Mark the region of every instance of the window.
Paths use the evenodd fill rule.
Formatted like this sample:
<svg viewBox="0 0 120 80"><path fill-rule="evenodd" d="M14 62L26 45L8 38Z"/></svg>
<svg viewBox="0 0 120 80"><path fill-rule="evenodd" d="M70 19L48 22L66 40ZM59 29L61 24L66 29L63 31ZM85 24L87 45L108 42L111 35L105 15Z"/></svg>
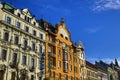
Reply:
<svg viewBox="0 0 120 80"><path fill-rule="evenodd" d="M35 43L32 43L32 51L35 51Z"/></svg>
<svg viewBox="0 0 120 80"><path fill-rule="evenodd" d="M4 71L2 70L0 70L0 80L4 80Z"/></svg>
<svg viewBox="0 0 120 80"><path fill-rule="evenodd" d="M63 34L60 34L61 37L63 37Z"/></svg>
<svg viewBox="0 0 120 80"><path fill-rule="evenodd" d="M64 50L63 58L64 60L68 60L68 55Z"/></svg>
<svg viewBox="0 0 120 80"><path fill-rule="evenodd" d="M9 40L9 35L6 31L4 34L4 40L7 41Z"/></svg>
<svg viewBox="0 0 120 80"><path fill-rule="evenodd" d="M17 35L14 40L14 44L18 45L19 41L19 37Z"/></svg>
<svg viewBox="0 0 120 80"><path fill-rule="evenodd" d="M27 25L25 28L26 33L27 32L29 32L29 27Z"/></svg>
<svg viewBox="0 0 120 80"><path fill-rule="evenodd" d="M42 53L42 46L40 46L39 52Z"/></svg>
<svg viewBox="0 0 120 80"><path fill-rule="evenodd" d="M31 80L34 80L34 75L31 75Z"/></svg>
<svg viewBox="0 0 120 80"><path fill-rule="evenodd" d="M22 64L25 65L26 65L26 56L24 54L22 57Z"/></svg>
<svg viewBox="0 0 120 80"><path fill-rule="evenodd" d="M7 17L6 20L7 23L10 24L11 24L11 18L9 17Z"/></svg>
<svg viewBox="0 0 120 80"><path fill-rule="evenodd" d="M70 54L70 60L72 60L72 56Z"/></svg>
<svg viewBox="0 0 120 80"><path fill-rule="evenodd" d="M25 17L25 21L30 22L30 18L26 16Z"/></svg>
<svg viewBox="0 0 120 80"><path fill-rule="evenodd" d="M60 40L58 40L58 44L60 47Z"/></svg>
<svg viewBox="0 0 120 80"><path fill-rule="evenodd" d="M12 72L11 75L11 80L15 80L16 74L15 76L15 72Z"/></svg>
<svg viewBox="0 0 120 80"><path fill-rule="evenodd" d="M34 68L34 58L32 58L31 61L31 67Z"/></svg>
<svg viewBox="0 0 120 80"><path fill-rule="evenodd" d="M36 26L36 23L34 21L33 25Z"/></svg>
<svg viewBox="0 0 120 80"><path fill-rule="evenodd" d="M43 34L40 34L40 39L43 39Z"/></svg>
<svg viewBox="0 0 120 80"><path fill-rule="evenodd" d="M20 22L16 22L16 27L19 28L20 28L21 24Z"/></svg>
<svg viewBox="0 0 120 80"><path fill-rule="evenodd" d="M60 50L58 50L58 56L62 56L60 54Z"/></svg>
<svg viewBox="0 0 120 80"><path fill-rule="evenodd" d="M68 63L67 62L63 62L63 67L65 72L68 72Z"/></svg>
<svg viewBox="0 0 120 80"><path fill-rule="evenodd" d="M37 31L33 30L33 35L36 36L36 32Z"/></svg>
<svg viewBox="0 0 120 80"><path fill-rule="evenodd" d="M17 61L17 54L15 53L14 52L12 61L15 65Z"/></svg>
<svg viewBox="0 0 120 80"><path fill-rule="evenodd" d="M72 71L72 65L70 65L70 71Z"/></svg>
<svg viewBox="0 0 120 80"><path fill-rule="evenodd" d="M25 20L27 21L27 16L25 16Z"/></svg>
<svg viewBox="0 0 120 80"><path fill-rule="evenodd" d="M66 75L64 75L64 80L68 80L68 76Z"/></svg>
<svg viewBox="0 0 120 80"><path fill-rule="evenodd" d="M24 39L24 48L27 48L27 44L28 44L26 39L25 41Z"/></svg>
<svg viewBox="0 0 120 80"><path fill-rule="evenodd" d="M60 80L61 80L61 73L58 74Z"/></svg>
<svg viewBox="0 0 120 80"><path fill-rule="evenodd" d="M67 39L69 38L65 37L66 40L69 40Z"/></svg>
<svg viewBox="0 0 120 80"><path fill-rule="evenodd" d="M53 76L55 79L55 72L53 72Z"/></svg>
<svg viewBox="0 0 120 80"><path fill-rule="evenodd" d="M21 16L19 12L18 15L19 18Z"/></svg>
<svg viewBox="0 0 120 80"><path fill-rule="evenodd" d="M58 68L62 67L61 66L61 61L58 61Z"/></svg>
<svg viewBox="0 0 120 80"><path fill-rule="evenodd" d="M3 49L2 52L1 56L2 60L6 60L7 54L7 50Z"/></svg>

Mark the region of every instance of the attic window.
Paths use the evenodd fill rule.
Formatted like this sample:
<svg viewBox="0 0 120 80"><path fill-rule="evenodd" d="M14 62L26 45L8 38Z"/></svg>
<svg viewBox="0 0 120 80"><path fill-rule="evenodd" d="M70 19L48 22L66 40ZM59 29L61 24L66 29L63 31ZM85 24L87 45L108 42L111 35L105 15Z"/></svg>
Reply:
<svg viewBox="0 0 120 80"><path fill-rule="evenodd" d="M33 25L36 26L36 23L34 21Z"/></svg>
<svg viewBox="0 0 120 80"><path fill-rule="evenodd" d="M19 18L21 16L19 12L18 15Z"/></svg>
<svg viewBox="0 0 120 80"><path fill-rule="evenodd" d="M69 40L67 39L69 38L65 37L66 40Z"/></svg>
<svg viewBox="0 0 120 80"><path fill-rule="evenodd" d="M61 37L63 37L63 34L60 34Z"/></svg>
<svg viewBox="0 0 120 80"><path fill-rule="evenodd" d="M30 18L26 16L25 17L25 21L30 22Z"/></svg>

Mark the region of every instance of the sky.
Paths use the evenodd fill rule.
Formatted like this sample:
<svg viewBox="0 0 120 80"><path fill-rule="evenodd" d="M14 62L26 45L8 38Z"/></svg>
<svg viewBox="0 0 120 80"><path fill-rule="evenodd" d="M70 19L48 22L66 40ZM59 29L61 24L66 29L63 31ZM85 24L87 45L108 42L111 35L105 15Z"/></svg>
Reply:
<svg viewBox="0 0 120 80"><path fill-rule="evenodd" d="M60 19L63 18L65 19L67 29L70 31L72 40L74 42L79 41L79 40L83 42L85 50L86 58L87 61L93 62L97 60L102 60L108 62L112 62L116 57L120 63L120 0L4 0L2 1L7 2L11 4L18 9L27 8L32 12L32 14L36 16L36 19L40 19L42 18L46 20L54 25L57 23L60 23Z"/></svg>

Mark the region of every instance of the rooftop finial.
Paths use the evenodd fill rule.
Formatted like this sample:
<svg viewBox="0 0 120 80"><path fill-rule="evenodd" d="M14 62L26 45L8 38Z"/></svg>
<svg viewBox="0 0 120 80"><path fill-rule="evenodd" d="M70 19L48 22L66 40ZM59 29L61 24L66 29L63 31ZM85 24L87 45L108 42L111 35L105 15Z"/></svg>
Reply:
<svg viewBox="0 0 120 80"><path fill-rule="evenodd" d="M115 59L115 64L118 68L119 66L117 59Z"/></svg>
<svg viewBox="0 0 120 80"><path fill-rule="evenodd" d="M65 22L64 18L61 18L61 24L64 24Z"/></svg>

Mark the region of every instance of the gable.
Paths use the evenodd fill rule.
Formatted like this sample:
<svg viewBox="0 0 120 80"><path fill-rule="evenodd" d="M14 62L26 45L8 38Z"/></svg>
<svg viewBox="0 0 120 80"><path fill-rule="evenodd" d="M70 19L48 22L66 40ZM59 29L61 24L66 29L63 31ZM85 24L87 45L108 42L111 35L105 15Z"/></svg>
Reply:
<svg viewBox="0 0 120 80"><path fill-rule="evenodd" d="M62 28L63 29L60 29L58 33L63 35L64 39L65 37L69 37L69 36L66 30Z"/></svg>
<svg viewBox="0 0 120 80"><path fill-rule="evenodd" d="M22 10L24 13L29 15L32 16L31 11L30 13L29 9L26 8Z"/></svg>

